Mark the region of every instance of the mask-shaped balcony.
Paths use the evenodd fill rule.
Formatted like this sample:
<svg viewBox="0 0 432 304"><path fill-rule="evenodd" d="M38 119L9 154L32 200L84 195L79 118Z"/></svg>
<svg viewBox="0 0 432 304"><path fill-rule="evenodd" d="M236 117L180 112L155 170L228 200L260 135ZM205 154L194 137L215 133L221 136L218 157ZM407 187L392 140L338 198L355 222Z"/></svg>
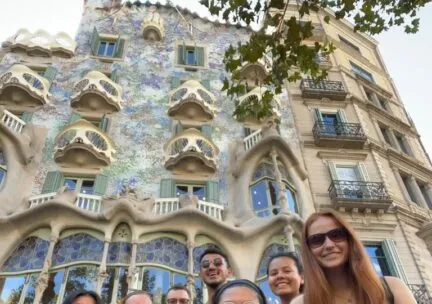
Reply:
<svg viewBox="0 0 432 304"><path fill-rule="evenodd" d="M241 78L246 79L249 87L254 87L263 82L268 76L271 71L272 67L272 61L271 57L265 54L262 58L259 59L255 62L244 62L240 69Z"/></svg>
<svg viewBox="0 0 432 304"><path fill-rule="evenodd" d="M114 159L113 154L115 153L113 141L101 130L86 120L81 119L67 126L56 138L56 142L54 158L56 163L64 167L73 167L93 169L99 169L105 166L109 166Z"/></svg>
<svg viewBox="0 0 432 304"><path fill-rule="evenodd" d="M27 107L33 107L43 105L49 103L49 98L51 95L48 90L50 85L49 81L38 74L26 66L18 64L10 67L9 70L0 76L0 104Z"/></svg>
<svg viewBox="0 0 432 304"><path fill-rule="evenodd" d="M161 17L158 13L154 12L155 13L151 13L146 17L143 22L142 31L144 39L152 41L160 41L163 39L165 32L163 19Z"/></svg>
<svg viewBox="0 0 432 304"><path fill-rule="evenodd" d="M345 100L347 93L341 81L334 81L326 80L316 81L312 79L302 79L300 86L302 93L302 97L307 98L314 98L318 99L327 98L335 100Z"/></svg>
<svg viewBox="0 0 432 304"><path fill-rule="evenodd" d="M210 139L205 136L198 130L194 128L190 128L178 134L171 139L164 145L165 157L165 168L176 173L184 173L189 174L191 173L205 175L210 175L215 173L217 169L217 157L219 153L219 149Z"/></svg>
<svg viewBox="0 0 432 304"><path fill-rule="evenodd" d="M248 103L252 104L261 102L265 93L266 93L267 89L263 87L256 87L248 93L238 98L239 105L243 105ZM276 120L274 121L279 122L281 117L280 108L280 102L276 96L274 96L271 102L272 109L271 110L272 114L271 115ZM261 122L270 117L263 117L260 122L255 117L247 116L237 120L243 121L247 121L259 124L261 124Z"/></svg>
<svg viewBox="0 0 432 304"><path fill-rule="evenodd" d="M169 116L178 120L188 119L196 121L200 121L204 122L213 119L215 110L214 105L216 99L214 95L205 88L197 81L193 80L190 80L185 82L180 86L169 93L169 105L168 114Z"/></svg>
<svg viewBox="0 0 432 304"><path fill-rule="evenodd" d="M122 91L121 87L102 73L97 71L90 71L74 86L74 94L71 99L71 107L79 111L85 112L108 113L116 112L121 109L123 101L121 98Z"/></svg>

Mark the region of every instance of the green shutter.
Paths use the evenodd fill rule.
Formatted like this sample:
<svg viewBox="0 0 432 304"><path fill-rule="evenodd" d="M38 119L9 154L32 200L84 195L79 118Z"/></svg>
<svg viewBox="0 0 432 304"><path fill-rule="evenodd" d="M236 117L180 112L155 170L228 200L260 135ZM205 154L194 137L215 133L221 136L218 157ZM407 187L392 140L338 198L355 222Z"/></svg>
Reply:
<svg viewBox="0 0 432 304"><path fill-rule="evenodd" d="M173 76L171 79L171 89L174 89L180 86L181 82L180 83L180 78L176 77Z"/></svg>
<svg viewBox="0 0 432 304"><path fill-rule="evenodd" d="M195 47L195 62L197 66L204 66L204 48L202 47Z"/></svg>
<svg viewBox="0 0 432 304"><path fill-rule="evenodd" d="M93 190L94 195L98 195L102 196L105 195L107 187L108 181L108 175L102 174L103 173L96 175L94 185L94 192Z"/></svg>
<svg viewBox="0 0 432 304"><path fill-rule="evenodd" d="M368 181L370 180L369 177L368 173L365 166L362 162L358 162L357 165L357 167L360 173L360 177L362 178L362 181Z"/></svg>
<svg viewBox="0 0 432 304"><path fill-rule="evenodd" d="M205 137L210 138L211 138L213 131L213 127L211 125L205 124L206 125L202 125L201 130L202 133Z"/></svg>
<svg viewBox="0 0 432 304"><path fill-rule="evenodd" d="M185 64L185 55L186 49L184 45L180 45L178 46L177 55L177 63L179 64L183 64L181 65Z"/></svg>
<svg viewBox="0 0 432 304"><path fill-rule="evenodd" d="M244 127L244 137L246 137L253 133L254 132L250 129L252 128L246 127Z"/></svg>
<svg viewBox="0 0 432 304"><path fill-rule="evenodd" d="M160 198L171 198L176 197L176 191L175 180L171 179L161 179L160 186Z"/></svg>
<svg viewBox="0 0 432 304"><path fill-rule="evenodd" d="M91 48L93 55L98 55L99 41L100 40L98 32L96 28L97 27L94 27L91 39Z"/></svg>
<svg viewBox="0 0 432 304"><path fill-rule="evenodd" d="M125 44L125 39L123 39L119 38L116 43L115 48L114 57L120 58L123 57L124 48Z"/></svg>
<svg viewBox="0 0 432 304"><path fill-rule="evenodd" d="M210 80L208 79L206 80L202 80L201 83L206 89L210 91Z"/></svg>
<svg viewBox="0 0 432 304"><path fill-rule="evenodd" d="M317 122L321 122L319 123L323 122L322 116L320 110L316 108L314 108L313 111L316 123Z"/></svg>
<svg viewBox="0 0 432 304"><path fill-rule="evenodd" d="M206 196L206 200L210 202L218 203L219 201L219 182L217 181L207 181L206 186L206 192L207 190Z"/></svg>
<svg viewBox="0 0 432 304"><path fill-rule="evenodd" d="M338 180L337 172L336 167L334 163L330 161L328 161L328 166L332 180Z"/></svg>
<svg viewBox="0 0 432 304"><path fill-rule="evenodd" d="M176 125L175 126L175 135L176 135L182 132L183 130L183 125L178 121Z"/></svg>
<svg viewBox="0 0 432 304"><path fill-rule="evenodd" d="M82 119L81 115L77 113L73 112L69 120L68 124L72 124L79 120L80 119Z"/></svg>
<svg viewBox="0 0 432 304"><path fill-rule="evenodd" d="M402 264L398 255L397 252L394 240L390 239L385 239L382 243L382 248L384 252L389 270L392 276L394 276L398 277L406 283L407 283L407 278L403 269Z"/></svg>
<svg viewBox="0 0 432 304"><path fill-rule="evenodd" d="M117 70L113 70L110 77L112 81L116 82L117 84L118 78L118 70L116 69Z"/></svg>
<svg viewBox="0 0 432 304"><path fill-rule="evenodd" d="M348 121L346 116L344 110L340 109L337 112L337 117L339 122L343 123L347 123Z"/></svg>
<svg viewBox="0 0 432 304"><path fill-rule="evenodd" d="M49 81L50 85L51 85L54 80L57 73L57 69L52 66L48 66L45 71L43 77Z"/></svg>
<svg viewBox="0 0 432 304"><path fill-rule="evenodd" d="M44 184L42 188L42 194L47 193L57 192L61 185L63 179L63 175L61 172L57 171L51 171L47 173Z"/></svg>
<svg viewBox="0 0 432 304"><path fill-rule="evenodd" d="M108 127L109 119L106 114L104 114L101 120L100 125L100 129L104 132L106 133L108 131Z"/></svg>
<svg viewBox="0 0 432 304"><path fill-rule="evenodd" d="M21 116L21 120L22 120L27 123L29 123L31 121L33 114L33 112L24 112Z"/></svg>

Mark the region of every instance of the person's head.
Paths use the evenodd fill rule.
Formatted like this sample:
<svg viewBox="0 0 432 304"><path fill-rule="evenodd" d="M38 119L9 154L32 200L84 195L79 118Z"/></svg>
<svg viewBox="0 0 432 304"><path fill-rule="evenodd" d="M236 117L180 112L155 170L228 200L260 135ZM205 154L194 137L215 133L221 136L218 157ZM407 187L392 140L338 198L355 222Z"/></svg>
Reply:
<svg viewBox="0 0 432 304"><path fill-rule="evenodd" d="M216 289L220 285L226 283L228 278L232 275L232 271L230 266L229 261L225 253L218 249L214 248L209 248L203 252L199 259L200 265L200 277L209 288Z"/></svg>
<svg viewBox="0 0 432 304"><path fill-rule="evenodd" d="M222 304L226 303L235 304L242 304L247 302L263 304L266 304L266 298L264 294L258 286L252 282L244 279L237 280L231 281L218 287L213 296L212 303L215 304Z"/></svg>
<svg viewBox="0 0 432 304"><path fill-rule="evenodd" d="M189 290L183 285L173 285L173 286L169 288L166 297L166 304L189 304L191 299L191 295Z"/></svg>
<svg viewBox="0 0 432 304"><path fill-rule="evenodd" d="M96 292L92 291L80 290L82 291L76 291L71 294L64 299L63 304L102 304L101 298L100 297Z"/></svg>
<svg viewBox="0 0 432 304"><path fill-rule="evenodd" d="M267 267L268 282L271 289L274 294L281 297L293 298L303 291L304 278L303 277L303 266L295 252L285 252L276 254L270 257Z"/></svg>
<svg viewBox="0 0 432 304"><path fill-rule="evenodd" d="M120 302L122 304L152 304L152 299L150 294L144 291L139 290L130 293L123 298Z"/></svg>
<svg viewBox="0 0 432 304"><path fill-rule="evenodd" d="M327 210L322 210L313 214L307 219L303 228L302 239L302 255L304 263L305 289L305 300L309 303L328 303L332 302L331 285L327 278L337 271L343 270L353 284L356 291L356 298L361 303L383 303L385 300L385 293L379 278L374 269L368 257L360 240L353 229L343 218L338 212L329 209Z"/></svg>

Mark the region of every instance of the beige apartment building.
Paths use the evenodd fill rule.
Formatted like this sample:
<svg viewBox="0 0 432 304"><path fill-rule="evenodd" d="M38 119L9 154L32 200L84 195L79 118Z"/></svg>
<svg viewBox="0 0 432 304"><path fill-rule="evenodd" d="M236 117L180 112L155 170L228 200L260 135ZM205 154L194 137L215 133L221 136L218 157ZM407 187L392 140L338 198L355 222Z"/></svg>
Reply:
<svg viewBox="0 0 432 304"><path fill-rule="evenodd" d="M407 283L420 303L432 303L432 169L430 160L388 74L374 38L352 31L352 25L344 21L323 22L327 10L311 17L315 33L307 43L330 41L338 48L331 56L317 59L328 72L328 80L316 82L305 77L297 83L287 83L282 93L274 98L272 116L260 121L250 118L239 120L232 116L235 103L221 91L226 74L223 63L224 50L231 44L248 39L251 29L207 20L186 9L151 3L86 0L75 40L64 33L52 34L42 30L34 32L22 29L3 42L0 54L0 242L0 303L58 303L73 290L81 288L96 290L107 303L115 303L131 289L144 289L154 294L155 303L161 303L169 286L176 283L186 284L193 291L195 304L207 301L205 289L198 277L199 266L198 257L208 247L219 247L228 254L236 277L254 280L263 288L271 303L278 303L266 283L266 262L274 252L298 250L302 224L309 214L324 207L338 209L357 230L378 273L397 276ZM241 66L241 73L251 86L238 101L244 103L259 101L268 88L254 85L271 72L272 58L267 57Z"/></svg>

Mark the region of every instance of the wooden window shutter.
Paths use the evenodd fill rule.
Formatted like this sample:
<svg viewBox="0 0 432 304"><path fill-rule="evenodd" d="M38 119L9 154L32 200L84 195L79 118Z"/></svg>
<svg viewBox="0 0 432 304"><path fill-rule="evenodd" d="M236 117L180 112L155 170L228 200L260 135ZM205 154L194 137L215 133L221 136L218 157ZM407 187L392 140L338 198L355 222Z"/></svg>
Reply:
<svg viewBox="0 0 432 304"><path fill-rule="evenodd" d="M57 171L51 171L47 173L44 184L42 188L42 194L47 193L57 192L60 187L63 180L63 175L61 172Z"/></svg>
<svg viewBox="0 0 432 304"><path fill-rule="evenodd" d="M210 91L210 80L208 79L204 80L202 80L201 83L206 89Z"/></svg>
<svg viewBox="0 0 432 304"><path fill-rule="evenodd" d="M117 83L118 79L118 70L116 69L112 71L111 76L110 75L111 80Z"/></svg>
<svg viewBox="0 0 432 304"><path fill-rule="evenodd" d="M336 167L336 166L333 161L328 161L328 166L332 180L338 180L337 172Z"/></svg>
<svg viewBox="0 0 432 304"><path fill-rule="evenodd" d="M210 202L218 203L219 201L219 182L217 181L207 181L206 186L206 192L207 190L206 196L206 200Z"/></svg>
<svg viewBox="0 0 432 304"><path fill-rule="evenodd" d="M24 112L21 116L21 120L22 120L27 123L29 123L31 121L33 114L33 112Z"/></svg>
<svg viewBox="0 0 432 304"><path fill-rule="evenodd" d="M96 27L94 27L91 39L91 48L93 55L98 55L98 51L100 38L97 30Z"/></svg>
<svg viewBox="0 0 432 304"><path fill-rule="evenodd" d="M115 46L114 57L121 58L123 57L123 55L125 44L125 39L123 39L119 37L117 41L116 42Z"/></svg>
<svg viewBox="0 0 432 304"><path fill-rule="evenodd" d="M184 43L183 45L179 45L177 51L177 63L180 64L184 65L186 63L185 59L186 47Z"/></svg>
<svg viewBox="0 0 432 304"><path fill-rule="evenodd" d="M81 119L82 119L81 115L77 113L73 112L69 120L68 124L72 124Z"/></svg>
<svg viewBox="0 0 432 304"><path fill-rule="evenodd" d="M370 180L367 170L365 166L362 162L358 162L357 165L357 167L359 171L361 177L363 181L368 181Z"/></svg>
<svg viewBox="0 0 432 304"><path fill-rule="evenodd" d="M96 175L94 185L94 192L93 190L94 195L98 195L102 196L105 195L107 187L108 181L108 175L100 173Z"/></svg>
<svg viewBox="0 0 432 304"><path fill-rule="evenodd" d="M319 123L323 122L322 116L320 110L316 108L314 108L313 111L316 123L317 122L321 122Z"/></svg>
<svg viewBox="0 0 432 304"><path fill-rule="evenodd" d="M175 126L175 135L176 135L182 132L184 128L183 127L183 126L179 120Z"/></svg>
<svg viewBox="0 0 432 304"><path fill-rule="evenodd" d="M204 60L205 62L204 53L204 48L202 47L195 47L195 62L197 66L204 66Z"/></svg>
<svg viewBox="0 0 432 304"><path fill-rule="evenodd" d="M339 122L343 123L347 123L348 121L344 110L340 109L338 110L337 111L337 117L339 121Z"/></svg>
<svg viewBox="0 0 432 304"><path fill-rule="evenodd" d="M109 119L105 113L102 117L100 124L100 128L102 131L106 133L108 130Z"/></svg>
<svg viewBox="0 0 432 304"><path fill-rule="evenodd" d="M176 77L172 77L171 80L171 89L174 89L180 86L181 82L180 83L180 78Z"/></svg>
<svg viewBox="0 0 432 304"><path fill-rule="evenodd" d="M52 66L48 66L45 71L43 77L49 81L50 85L51 85L54 80L57 73L57 69Z"/></svg>
<svg viewBox="0 0 432 304"><path fill-rule="evenodd" d="M382 248L384 252L389 270L392 276L394 276L398 277L406 283L407 283L407 278L404 271L401 261L397 252L394 240L390 239L385 239L382 243Z"/></svg>
<svg viewBox="0 0 432 304"><path fill-rule="evenodd" d="M213 127L211 125L205 124L206 125L202 125L201 130L202 133L205 137L210 138L211 138L213 131Z"/></svg>
<svg viewBox="0 0 432 304"><path fill-rule="evenodd" d="M160 186L160 198L171 198L176 197L176 189L175 180L171 179L161 179Z"/></svg>

